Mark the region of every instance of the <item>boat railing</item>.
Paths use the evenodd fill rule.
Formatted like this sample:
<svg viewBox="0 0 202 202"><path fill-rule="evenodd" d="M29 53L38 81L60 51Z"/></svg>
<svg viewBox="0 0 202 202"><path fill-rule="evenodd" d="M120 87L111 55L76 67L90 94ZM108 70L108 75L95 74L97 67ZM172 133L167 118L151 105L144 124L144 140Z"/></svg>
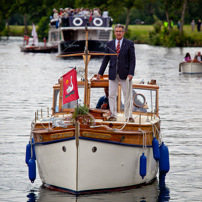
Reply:
<svg viewBox="0 0 202 202"><path fill-rule="evenodd" d="M111 27L112 25L112 21L113 21L111 17L104 18L102 17L92 17L92 19L88 18L90 17L77 16L73 17L72 16L65 18L51 19L50 22L50 27L54 28L63 27L85 27L87 25L89 27Z"/></svg>

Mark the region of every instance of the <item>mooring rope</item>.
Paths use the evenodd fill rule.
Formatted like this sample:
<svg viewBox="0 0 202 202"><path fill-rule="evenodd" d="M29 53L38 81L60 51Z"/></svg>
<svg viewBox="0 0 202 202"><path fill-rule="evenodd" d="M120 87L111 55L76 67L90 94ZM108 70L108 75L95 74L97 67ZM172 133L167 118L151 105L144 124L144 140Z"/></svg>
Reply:
<svg viewBox="0 0 202 202"><path fill-rule="evenodd" d="M142 132L143 136L143 153L146 149L146 141L147 137L146 132L140 129L140 128L138 129Z"/></svg>
<svg viewBox="0 0 202 202"><path fill-rule="evenodd" d="M152 125L153 138L154 137L156 137L156 135L154 131L154 127L155 127L158 134L159 134L160 140L162 143L162 137L163 139L161 132L157 127L154 122L153 124L151 121L149 121ZM160 125L160 122L159 123Z"/></svg>
<svg viewBox="0 0 202 202"><path fill-rule="evenodd" d="M127 77L126 82L126 96L124 101L125 101L124 105L125 104L124 110L125 118L128 119L129 119L130 113L132 110L132 80L129 80L129 77Z"/></svg>
<svg viewBox="0 0 202 202"><path fill-rule="evenodd" d="M30 140L31 148L31 158L33 158L33 145L32 141L33 135L33 129L35 128L35 124L33 121L31 124Z"/></svg>

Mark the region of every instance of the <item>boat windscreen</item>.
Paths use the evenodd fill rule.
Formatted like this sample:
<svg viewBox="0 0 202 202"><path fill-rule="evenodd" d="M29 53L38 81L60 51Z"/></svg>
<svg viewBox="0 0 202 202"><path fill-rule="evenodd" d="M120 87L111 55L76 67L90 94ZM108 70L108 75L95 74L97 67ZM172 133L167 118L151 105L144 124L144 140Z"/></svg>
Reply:
<svg viewBox="0 0 202 202"><path fill-rule="evenodd" d="M148 113L146 112L153 113L156 111L156 90L137 89L136 89L132 89L132 98L131 105L132 103L133 112L143 112ZM122 91L121 94L121 111L124 111L124 97Z"/></svg>

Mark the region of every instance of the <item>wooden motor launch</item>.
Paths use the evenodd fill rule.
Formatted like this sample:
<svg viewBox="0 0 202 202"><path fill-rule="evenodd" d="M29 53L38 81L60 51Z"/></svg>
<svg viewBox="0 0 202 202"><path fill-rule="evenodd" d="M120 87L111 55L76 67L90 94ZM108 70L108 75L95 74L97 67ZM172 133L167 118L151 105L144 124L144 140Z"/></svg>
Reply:
<svg viewBox="0 0 202 202"><path fill-rule="evenodd" d="M136 187L152 183L156 178L159 166L161 174L165 176L169 169L169 154L168 149L162 141L159 112L159 87L156 83L156 80L152 80L146 83L141 79L132 80L133 117L135 121L134 123L126 122L124 115L124 110L123 95L119 85L117 99L117 121L106 121L110 114L108 110L96 109L96 103L95 98L99 98L102 93L104 88L108 86L108 76L104 74L98 82L96 74L88 80L88 64L92 54L88 50L88 29L86 26L86 42L84 52L76 55L80 55L84 58L85 68L81 79L77 78L77 83L79 95L79 100L63 104L63 93L64 89L62 76L53 87L53 98L52 113L50 116L48 108L46 115L41 111L41 116L38 110L35 114L35 118L31 125L30 141L27 146L26 157L26 162L29 168L29 178L33 183L36 177L36 165L33 161L37 161L38 172L44 187L55 190L78 194L112 191ZM73 56L76 54L66 55ZM79 70L76 68L77 74Z"/></svg>

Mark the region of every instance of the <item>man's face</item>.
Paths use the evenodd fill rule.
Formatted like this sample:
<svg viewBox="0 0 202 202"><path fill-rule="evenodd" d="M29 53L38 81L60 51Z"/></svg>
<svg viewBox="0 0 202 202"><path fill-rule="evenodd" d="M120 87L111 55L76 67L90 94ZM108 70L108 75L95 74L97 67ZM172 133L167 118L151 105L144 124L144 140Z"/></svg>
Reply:
<svg viewBox="0 0 202 202"><path fill-rule="evenodd" d="M108 88L104 88L105 94L107 98L109 94L108 93Z"/></svg>
<svg viewBox="0 0 202 202"><path fill-rule="evenodd" d="M120 27L117 27L114 32L115 35L117 40L121 40L123 37L125 33L125 31L122 31L124 30Z"/></svg>

